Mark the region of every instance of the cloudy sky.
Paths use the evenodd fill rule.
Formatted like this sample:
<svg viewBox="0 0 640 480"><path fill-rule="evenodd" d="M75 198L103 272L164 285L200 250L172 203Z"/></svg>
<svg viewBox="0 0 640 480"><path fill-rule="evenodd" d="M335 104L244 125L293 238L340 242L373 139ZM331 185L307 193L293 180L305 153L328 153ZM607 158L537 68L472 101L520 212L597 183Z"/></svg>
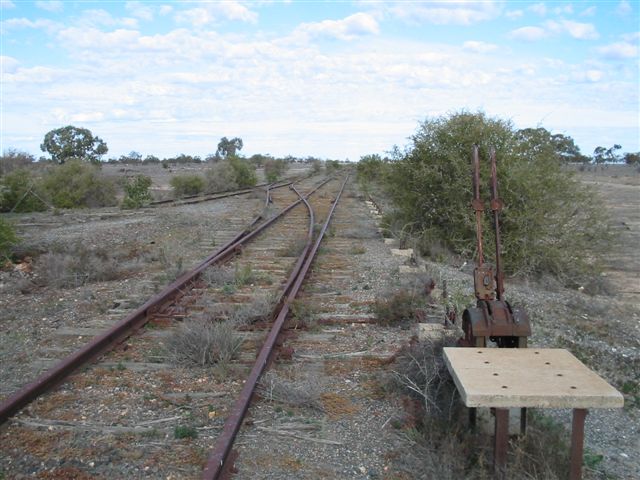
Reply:
<svg viewBox="0 0 640 480"><path fill-rule="evenodd" d="M220 136L243 137L246 154L263 153L357 160L362 154L387 152L393 145L404 146L422 119L466 109L512 120L517 128L540 126L573 137L584 153L591 154L594 147L620 143L625 151L639 151L639 1L563 2L489 1L392 2L380 1L323 2L305 1L163 1L37 1L1 0L1 108L0 149L17 148L40 156L39 145L48 130L70 124L88 128L107 142L112 157L133 151L165 157L181 153L204 155L214 151Z"/></svg>

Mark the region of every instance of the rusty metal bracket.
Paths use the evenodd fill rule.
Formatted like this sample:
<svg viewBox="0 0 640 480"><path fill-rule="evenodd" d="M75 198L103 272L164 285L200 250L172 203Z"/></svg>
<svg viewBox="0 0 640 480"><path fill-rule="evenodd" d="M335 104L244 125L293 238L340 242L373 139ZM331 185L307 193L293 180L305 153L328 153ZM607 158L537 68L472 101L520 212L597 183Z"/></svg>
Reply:
<svg viewBox="0 0 640 480"><path fill-rule="evenodd" d="M491 169L490 188L490 201L495 239L495 268L484 263L482 228L482 218L485 206L480 194L480 163L478 146L474 144L472 157L473 173L472 177L474 197L472 201L472 207L475 211L477 243L477 262L474 272L474 288L477 304L475 308L469 308L464 311L462 325L465 337L459 343L464 346L485 347L489 341L493 341L500 347L525 347L527 338L531 335L530 323L525 310L513 308L504 298L504 277L501 261L501 246L499 214L504 209L504 203L498 194L497 167L495 150L491 147L490 154Z"/></svg>

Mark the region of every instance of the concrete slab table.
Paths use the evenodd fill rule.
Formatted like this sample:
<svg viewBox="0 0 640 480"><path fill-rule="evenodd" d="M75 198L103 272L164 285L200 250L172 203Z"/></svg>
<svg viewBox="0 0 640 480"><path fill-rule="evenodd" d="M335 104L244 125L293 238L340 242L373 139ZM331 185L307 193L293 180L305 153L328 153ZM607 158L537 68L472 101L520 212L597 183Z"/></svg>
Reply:
<svg viewBox="0 0 640 480"><path fill-rule="evenodd" d="M583 455L584 423L588 408L621 408L624 402L622 394L591 370L565 349L516 348L471 348L449 347L444 349L445 361L465 405L472 408L479 407L495 408L494 468L498 477L504 476L505 472L508 440L509 408L573 408L573 418L571 439L570 480L577 480L581 478Z"/></svg>

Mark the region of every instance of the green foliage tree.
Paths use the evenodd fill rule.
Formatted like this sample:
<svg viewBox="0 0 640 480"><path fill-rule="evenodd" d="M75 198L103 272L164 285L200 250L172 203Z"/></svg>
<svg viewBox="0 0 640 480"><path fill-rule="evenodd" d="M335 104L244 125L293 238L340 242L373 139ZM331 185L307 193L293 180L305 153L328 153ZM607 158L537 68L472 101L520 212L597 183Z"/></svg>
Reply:
<svg viewBox="0 0 640 480"><path fill-rule="evenodd" d="M607 149L606 147L599 146L594 149L593 159L595 164L612 163L617 163L621 161L621 157L616 152L621 149L621 145L615 143L613 146Z"/></svg>
<svg viewBox="0 0 640 480"><path fill-rule="evenodd" d="M43 152L48 152L54 161L61 164L73 158L85 160L98 164L100 161L100 157L108 152L107 144L98 137L94 137L91 131L87 129L71 126L68 126L52 130L45 135L44 140L40 147Z"/></svg>
<svg viewBox="0 0 640 480"><path fill-rule="evenodd" d="M471 154L474 143L481 145L482 179L488 179L488 149L495 146L498 160L499 192L506 206L500 217L504 248L504 263L507 273L553 273L570 283L593 271L589 260L606 246L607 228L602 205L594 194L575 180L561 165L556 155L547 149L529 148L509 122L488 117L483 113L463 112L424 121L412 139L412 145L393 162L388 181L389 191L398 209L397 220L403 226L426 241L437 240L455 252L468 256L475 251L475 225L473 213L469 205L472 197L471 172ZM491 235L486 235L486 253L492 253ZM485 215L485 232L490 232L489 216ZM426 243L422 249L429 251Z"/></svg>
<svg viewBox="0 0 640 480"><path fill-rule="evenodd" d="M60 208L73 208L92 207L113 206L117 204L115 185L113 181L102 176L98 167L78 160L71 160L59 166L52 168L42 180L42 188L55 207Z"/></svg>
<svg viewBox="0 0 640 480"><path fill-rule="evenodd" d="M376 154L362 156L356 165L356 169L359 179L366 182L382 180L386 172L386 163L378 154Z"/></svg>
<svg viewBox="0 0 640 480"><path fill-rule="evenodd" d="M46 203L41 199L42 193L39 185L35 178L31 175L30 171L25 169L18 169L4 176L0 181L0 211L7 212L21 212L42 211L47 209Z"/></svg>
<svg viewBox="0 0 640 480"><path fill-rule="evenodd" d="M151 178L143 175L138 175L128 180L124 186L125 194L121 207L124 209L138 209L151 201L151 196L149 189L152 184Z"/></svg>
<svg viewBox="0 0 640 480"><path fill-rule="evenodd" d="M229 157L229 162L234 171L236 183L240 188L256 186L257 182L257 176L254 167L249 162L236 157Z"/></svg>
<svg viewBox="0 0 640 480"><path fill-rule="evenodd" d="M325 165L326 170L328 174L331 173L338 171L341 167L340 163L336 160L326 160Z"/></svg>
<svg viewBox="0 0 640 480"><path fill-rule="evenodd" d="M229 139L226 137L222 137L219 142L217 148L216 155L221 158L226 158L235 157L238 151L243 148L243 142L241 138L236 137Z"/></svg>
<svg viewBox="0 0 640 480"><path fill-rule="evenodd" d="M585 163L589 161L588 157L581 154L580 150L571 137L560 134L552 134L543 127L534 128L528 128L516 131L516 138L519 144L520 149L531 154L548 156L553 155L557 156L558 160L569 163Z"/></svg>
<svg viewBox="0 0 640 480"><path fill-rule="evenodd" d="M12 225L4 220L5 219L0 218L0 257L8 257L11 251L11 247L18 242L18 238Z"/></svg>
<svg viewBox="0 0 640 480"><path fill-rule="evenodd" d="M195 195L202 192L205 186L205 181L201 176L188 174L186 175L179 175L175 176L170 180L170 184L174 190L174 194L178 197L191 195Z"/></svg>

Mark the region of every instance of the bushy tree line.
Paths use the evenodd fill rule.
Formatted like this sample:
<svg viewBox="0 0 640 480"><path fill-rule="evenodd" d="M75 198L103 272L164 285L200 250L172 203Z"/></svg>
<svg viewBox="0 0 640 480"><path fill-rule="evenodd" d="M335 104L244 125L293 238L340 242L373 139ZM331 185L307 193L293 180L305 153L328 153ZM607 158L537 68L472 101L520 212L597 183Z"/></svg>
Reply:
<svg viewBox="0 0 640 480"><path fill-rule="evenodd" d="M391 162L376 156L366 156L357 168L361 178L383 182L397 210L387 219L399 230L410 233L418 239L419 245L426 254L434 244L444 245L453 252L466 256L474 255L476 242L475 219L470 204L472 198L471 159L473 144L479 144L482 168L481 176L483 197L488 200L489 159L487 154L492 146L497 150L499 193L506 206L501 214L504 262L507 273L537 274L551 273L570 283L577 283L593 272L593 260L606 247L608 232L603 203L593 192L573 178L571 173L562 167L563 161L553 137L542 135L537 131L516 130L510 122L488 117L482 113L463 112L424 121L411 139L411 145L403 152L396 150ZM488 209L484 227L486 250L490 257L493 251Z"/></svg>
<svg viewBox="0 0 640 480"><path fill-rule="evenodd" d="M26 212L46 210L50 206L58 208L74 208L111 206L116 205L117 186L115 181L104 177L97 166L76 160L72 160L57 166L51 166L40 174L36 174L30 169L18 169L0 178L0 211Z"/></svg>

